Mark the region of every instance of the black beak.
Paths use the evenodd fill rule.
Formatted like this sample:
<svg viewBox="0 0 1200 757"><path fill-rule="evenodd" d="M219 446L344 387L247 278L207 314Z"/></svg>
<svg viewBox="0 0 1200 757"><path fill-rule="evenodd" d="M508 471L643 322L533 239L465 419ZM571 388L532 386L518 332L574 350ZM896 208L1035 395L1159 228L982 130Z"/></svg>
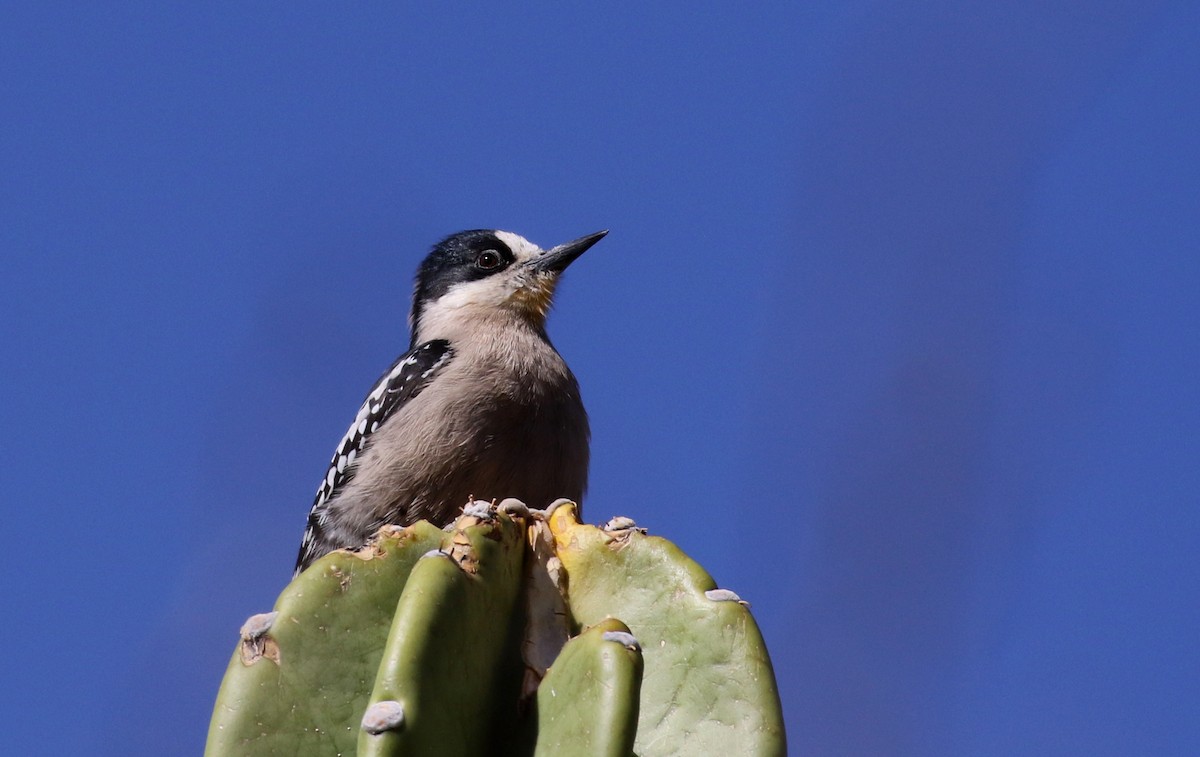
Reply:
<svg viewBox="0 0 1200 757"><path fill-rule="evenodd" d="M529 263L536 270L544 272L559 273L566 269L571 263L606 235L609 231L603 230L557 246L544 252Z"/></svg>

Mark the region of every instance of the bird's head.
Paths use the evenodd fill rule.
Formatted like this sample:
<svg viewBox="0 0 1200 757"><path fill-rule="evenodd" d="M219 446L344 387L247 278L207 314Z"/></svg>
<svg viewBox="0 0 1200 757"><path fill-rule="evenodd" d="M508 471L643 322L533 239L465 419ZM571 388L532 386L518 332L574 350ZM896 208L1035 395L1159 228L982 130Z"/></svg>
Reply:
<svg viewBox="0 0 1200 757"><path fill-rule="evenodd" d="M559 276L572 262L608 233L601 231L546 250L511 232L492 230L471 230L453 234L435 245L418 269L410 319L414 344L448 335L438 332L450 325L471 321L485 323L491 318L518 318L538 328L543 328Z"/></svg>

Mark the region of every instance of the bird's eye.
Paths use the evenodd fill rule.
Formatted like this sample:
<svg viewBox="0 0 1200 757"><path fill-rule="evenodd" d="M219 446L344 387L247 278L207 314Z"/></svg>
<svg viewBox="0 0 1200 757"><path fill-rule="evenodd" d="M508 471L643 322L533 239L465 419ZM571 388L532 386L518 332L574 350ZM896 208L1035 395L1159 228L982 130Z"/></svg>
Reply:
<svg viewBox="0 0 1200 757"><path fill-rule="evenodd" d="M495 250L483 250L477 257L475 263L478 268L485 270L491 270L497 268L502 262L500 255Z"/></svg>

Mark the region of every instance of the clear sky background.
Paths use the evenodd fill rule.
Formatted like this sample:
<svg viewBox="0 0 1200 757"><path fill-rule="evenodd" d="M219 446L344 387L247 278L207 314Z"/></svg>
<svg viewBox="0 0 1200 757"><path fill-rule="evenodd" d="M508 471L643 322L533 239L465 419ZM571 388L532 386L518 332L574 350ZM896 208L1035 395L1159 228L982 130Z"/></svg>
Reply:
<svg viewBox="0 0 1200 757"><path fill-rule="evenodd" d="M548 246L604 227L613 232L569 271L549 331L581 381L595 431L589 521L622 514L673 540L752 604L776 663L793 755L1197 755L1200 742L1200 5L1188 1L839 3L619 5L588 11L551 5L501 12L454 4L7 4L0 25L0 478L3 495L0 751L6 754L195 755L201 750L213 697L244 617L269 608L286 580L323 465L371 382L405 346L411 274L432 242L460 228L502 227Z"/></svg>

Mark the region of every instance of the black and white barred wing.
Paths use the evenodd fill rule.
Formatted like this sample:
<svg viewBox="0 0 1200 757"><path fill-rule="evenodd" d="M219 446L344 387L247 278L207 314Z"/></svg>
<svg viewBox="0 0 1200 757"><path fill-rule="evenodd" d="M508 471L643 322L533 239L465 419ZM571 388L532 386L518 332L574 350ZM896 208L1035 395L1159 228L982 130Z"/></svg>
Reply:
<svg viewBox="0 0 1200 757"><path fill-rule="evenodd" d="M370 443L372 434L398 410L428 385L454 355L447 340L434 340L418 346L398 359L380 378L364 400L353 422L341 440L332 457L325 476L318 488L310 513L297 560L296 571L300 571L319 555L315 554L328 513L327 504L345 486L353 479L357 459Z"/></svg>

